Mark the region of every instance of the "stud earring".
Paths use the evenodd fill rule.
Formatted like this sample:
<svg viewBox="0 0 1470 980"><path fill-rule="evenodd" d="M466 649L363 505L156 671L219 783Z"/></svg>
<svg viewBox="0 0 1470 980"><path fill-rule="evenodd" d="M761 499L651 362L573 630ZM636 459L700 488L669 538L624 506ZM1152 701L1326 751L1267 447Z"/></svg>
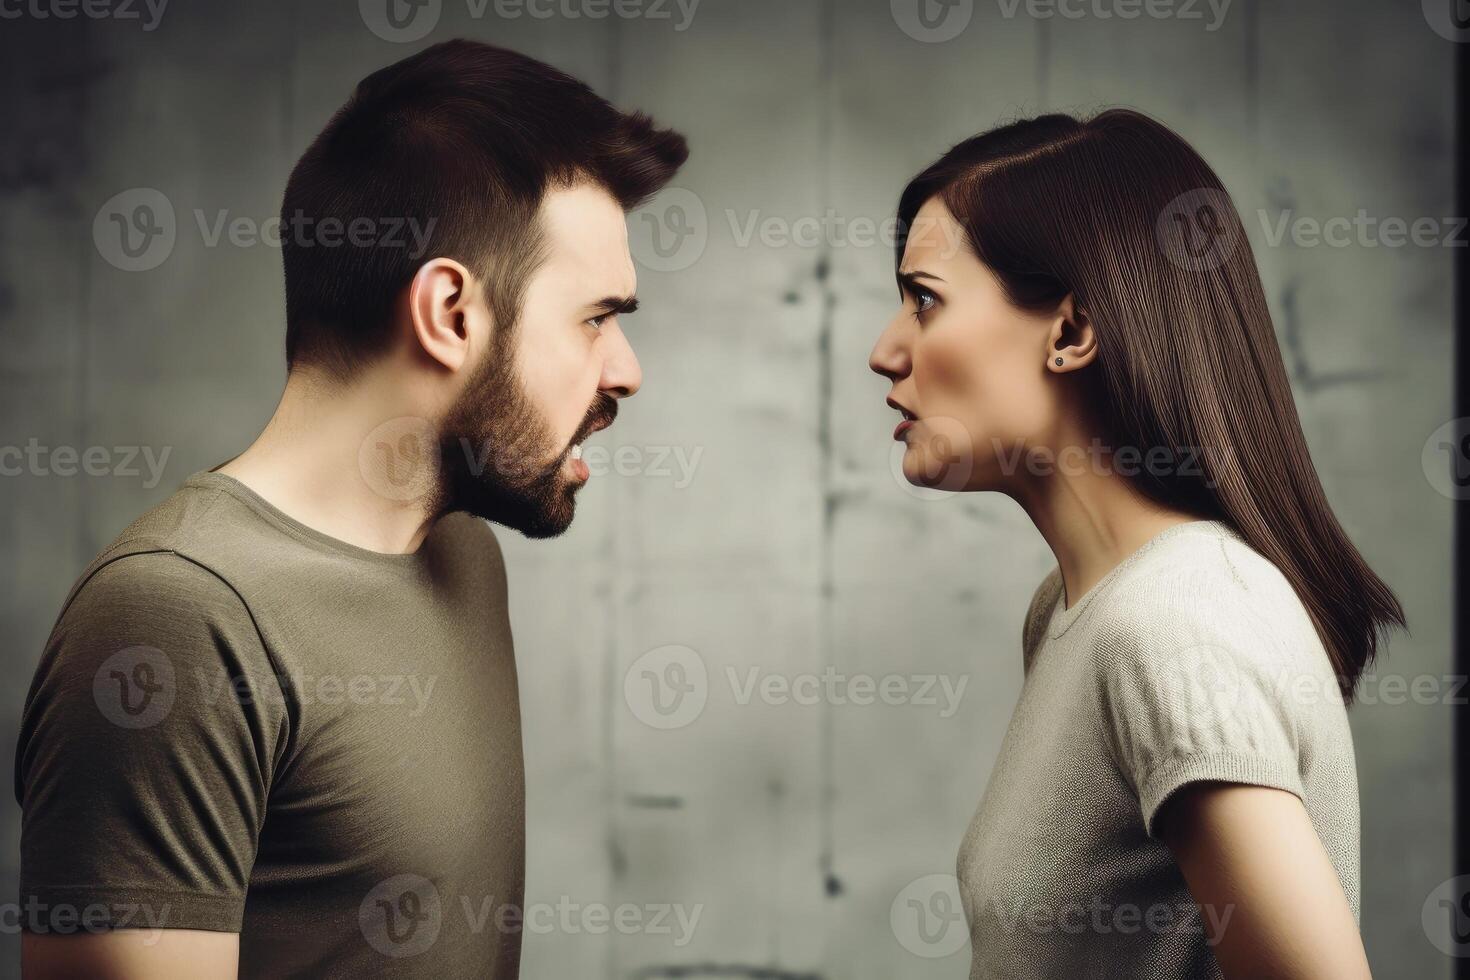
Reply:
<svg viewBox="0 0 1470 980"><path fill-rule="evenodd" d="M1058 366L1062 366L1064 362L1063 357L1057 357L1054 363Z"/></svg>

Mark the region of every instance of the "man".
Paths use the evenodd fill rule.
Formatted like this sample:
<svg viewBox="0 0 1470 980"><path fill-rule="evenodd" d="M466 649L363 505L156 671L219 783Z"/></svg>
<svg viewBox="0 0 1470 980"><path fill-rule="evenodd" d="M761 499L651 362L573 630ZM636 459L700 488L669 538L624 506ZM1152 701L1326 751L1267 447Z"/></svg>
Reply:
<svg viewBox="0 0 1470 980"><path fill-rule="evenodd" d="M516 976L519 962L524 830L522 747L504 568L488 519L537 537L559 534L572 522L575 492L590 477L579 448L641 384L640 368L617 319L636 308L624 213L665 184L688 156L682 136L619 112L566 74L510 51L456 40L429 49L365 78L292 170L283 205L288 377L282 400L262 435L238 458L190 479L173 497L132 525L85 570L62 610L29 693L17 755L17 794L22 806L23 963L29 977Z"/></svg>

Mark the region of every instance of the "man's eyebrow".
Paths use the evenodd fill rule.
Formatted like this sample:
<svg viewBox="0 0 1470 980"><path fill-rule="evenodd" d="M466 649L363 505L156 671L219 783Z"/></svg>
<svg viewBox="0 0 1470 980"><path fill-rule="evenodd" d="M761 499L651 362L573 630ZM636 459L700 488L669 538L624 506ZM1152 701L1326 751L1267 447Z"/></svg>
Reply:
<svg viewBox="0 0 1470 980"><path fill-rule="evenodd" d="M604 298L589 304L588 309L593 311L594 315L603 316L625 314L631 314L637 310L639 306L638 299L634 296L619 297L614 296Z"/></svg>

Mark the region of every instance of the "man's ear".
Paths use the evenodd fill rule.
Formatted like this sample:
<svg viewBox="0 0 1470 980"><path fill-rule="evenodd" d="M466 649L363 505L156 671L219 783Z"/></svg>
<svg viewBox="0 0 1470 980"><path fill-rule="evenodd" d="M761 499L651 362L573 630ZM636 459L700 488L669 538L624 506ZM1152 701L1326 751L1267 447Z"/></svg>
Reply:
<svg viewBox="0 0 1470 980"><path fill-rule="evenodd" d="M1074 295L1069 293L1061 302L1052 317L1048 333L1046 349L1047 368L1054 373L1063 373L1087 366L1095 360L1097 353L1097 338L1092 324L1086 311L1077 306Z"/></svg>
<svg viewBox="0 0 1470 980"><path fill-rule="evenodd" d="M408 288L408 312L413 339L427 356L452 371L457 371L470 362L473 349L484 344L489 328L487 311L478 294L478 282L461 263L443 257L433 259L420 266Z"/></svg>

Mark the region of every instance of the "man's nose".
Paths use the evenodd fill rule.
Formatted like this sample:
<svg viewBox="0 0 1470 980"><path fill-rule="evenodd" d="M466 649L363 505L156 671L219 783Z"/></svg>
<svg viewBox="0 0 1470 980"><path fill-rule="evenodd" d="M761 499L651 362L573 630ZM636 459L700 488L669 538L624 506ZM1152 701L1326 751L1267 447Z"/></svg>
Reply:
<svg viewBox="0 0 1470 980"><path fill-rule="evenodd" d="M599 383L599 390L615 398L630 397L638 391L642 382L641 367L633 350L619 326L615 322L605 324L600 341L604 356L602 373Z"/></svg>

